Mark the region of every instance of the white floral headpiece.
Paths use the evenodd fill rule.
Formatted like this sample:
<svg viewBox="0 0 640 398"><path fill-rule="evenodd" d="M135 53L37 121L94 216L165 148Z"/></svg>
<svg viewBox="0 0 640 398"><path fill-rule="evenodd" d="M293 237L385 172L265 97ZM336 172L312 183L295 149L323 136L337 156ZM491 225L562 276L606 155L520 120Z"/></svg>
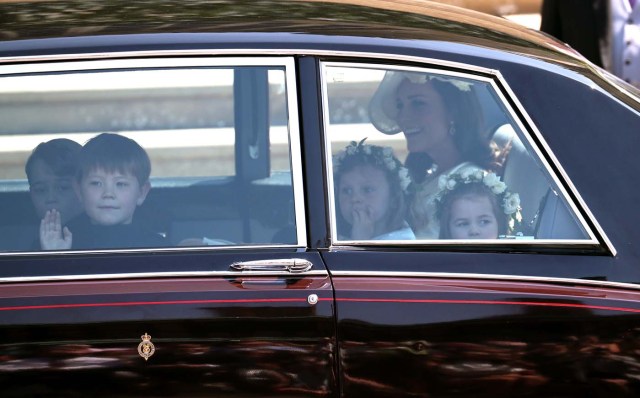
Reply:
<svg viewBox="0 0 640 398"><path fill-rule="evenodd" d="M436 80L454 85L457 88L462 91L471 91L471 83L463 81L459 79L453 79L448 77L436 75L432 75L424 73L408 72L403 72L402 76L407 79L412 83L417 84L424 84L434 80Z"/></svg>
<svg viewBox="0 0 640 398"><path fill-rule="evenodd" d="M353 141L344 149L333 156L333 172L338 173L343 162L347 157L354 156L360 156L370 158L370 163L381 166L390 171L397 173L401 188L406 193L411 181L408 171L394 155L392 147L385 147L374 145L364 144L365 138L359 142Z"/></svg>
<svg viewBox="0 0 640 398"><path fill-rule="evenodd" d="M439 190L434 199L436 203L438 214L442 213L441 207L445 201L446 197L462 184L481 183L485 185L491 192L497 196L498 202L504 212L508 217L508 226L510 230L514 229L516 225L522 222L519 194L508 191L507 186L495 173L477 169L466 169L459 173L446 174L439 177L438 184Z"/></svg>

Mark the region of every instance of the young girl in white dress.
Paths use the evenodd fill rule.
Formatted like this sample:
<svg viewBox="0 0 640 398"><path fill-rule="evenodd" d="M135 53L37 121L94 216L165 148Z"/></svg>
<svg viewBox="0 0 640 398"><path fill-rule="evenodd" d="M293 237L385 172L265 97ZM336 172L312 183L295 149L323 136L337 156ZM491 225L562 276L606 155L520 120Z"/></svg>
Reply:
<svg viewBox="0 0 640 398"><path fill-rule="evenodd" d="M518 194L508 191L505 183L495 174L479 170L468 170L463 172L443 175L438 180L440 190L434 199L440 227L439 239L496 239L513 234L515 228L522 220L520 212L520 202Z"/></svg>
<svg viewBox="0 0 640 398"><path fill-rule="evenodd" d="M391 148L365 144L363 139L360 143L353 142L333 157L334 184L337 207L336 212L338 235L341 240L411 240L416 238L405 219L406 207L405 193L410 182L408 172L394 155Z"/></svg>

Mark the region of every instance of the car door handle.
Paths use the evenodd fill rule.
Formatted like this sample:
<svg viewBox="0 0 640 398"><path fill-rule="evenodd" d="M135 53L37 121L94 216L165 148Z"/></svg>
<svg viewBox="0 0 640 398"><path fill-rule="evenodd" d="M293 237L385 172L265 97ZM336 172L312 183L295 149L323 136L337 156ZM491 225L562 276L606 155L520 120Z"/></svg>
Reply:
<svg viewBox="0 0 640 398"><path fill-rule="evenodd" d="M235 262L230 265L230 269L238 271L287 271L291 273L298 273L305 272L311 269L313 265L310 261L303 259L297 259L281 259L263 260L247 261Z"/></svg>

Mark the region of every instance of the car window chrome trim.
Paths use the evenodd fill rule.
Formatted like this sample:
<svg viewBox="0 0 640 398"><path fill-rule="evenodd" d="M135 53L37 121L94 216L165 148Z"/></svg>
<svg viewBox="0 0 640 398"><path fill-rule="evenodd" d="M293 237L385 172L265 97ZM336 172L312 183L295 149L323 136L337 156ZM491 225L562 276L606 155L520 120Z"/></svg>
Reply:
<svg viewBox="0 0 640 398"><path fill-rule="evenodd" d="M331 271L332 277L370 277L391 278L395 277L402 278L443 279L451 279L492 281L511 282L562 284L567 285L591 287L608 287L620 289L640 290L640 284L582 279L517 275L495 274L456 273L438 272L408 272L386 271Z"/></svg>
<svg viewBox="0 0 640 398"><path fill-rule="evenodd" d="M616 76L604 69L597 67L592 68L592 70L595 73L601 78L605 80L611 87L617 90L628 98L639 104L640 104L640 97L637 96L631 91L624 86L620 84L618 84L616 80L620 80ZM600 92L606 95L625 107L630 110L637 114L640 114L640 111L632 107L631 106L605 90L601 87L593 83L592 82L591 87L596 88Z"/></svg>
<svg viewBox="0 0 640 398"><path fill-rule="evenodd" d="M21 257L45 255L49 257L53 256L72 255L103 254L127 254L146 253L169 252L185 252L220 251L231 250L236 251L240 250L247 251L255 251L255 249L291 249L304 250L305 246L299 247L294 244L279 244L265 243L267 244L237 245L214 245L192 246L174 246L147 248L123 248L91 249L65 250L51 251L52 250L0 252L0 257L12 256Z"/></svg>
<svg viewBox="0 0 640 398"><path fill-rule="evenodd" d="M325 146L328 150L325 154L325 163L328 168L326 182L328 187L327 200L329 210L330 234L332 246L366 245L387 246L397 244L413 246L434 244L452 246L492 246L499 248L510 245L544 246L542 245L600 246L601 242L594 233L582 214L568 194L559 178L552 169L546 158L527 132L528 130L505 96L503 90L507 93L520 113L524 115L525 121L533 132L556 169L569 188L589 219L596 229L608 251L615 257L617 251L600 226L546 142L522 105L517 99L498 70L486 70L482 72L492 76L481 76L464 72L441 70L432 66L420 67L399 66L392 64L373 64L352 62L322 61L320 65L323 108L323 120L329 121L327 83L325 70L329 67L350 67L356 69L396 70L426 73L434 73L468 79L489 84L502 102L512 120L516 123L548 174L551 178L580 224L588 235L589 239L506 239L466 241L460 240L435 240L377 241L373 240L363 241L341 240L337 238L336 208L333 180L330 176L328 170L333 170L331 149L326 123L323 127Z"/></svg>
<svg viewBox="0 0 640 398"><path fill-rule="evenodd" d="M297 237L297 244L285 244L261 243L243 245L217 246L200 246L190 247L170 246L159 248L120 248L92 250L38 251L26 251L0 252L0 257L5 256L77 254L98 253L131 253L189 251L232 249L299 248L304 248L308 246L306 231L306 215L302 169L302 157L300 131L298 115L298 105L295 60L291 57L270 57L262 56L253 58L226 57L222 58L169 58L86 60L38 64L28 64L2 65L0 59L0 77L26 75L36 73L46 73L65 72L74 73L135 68L139 69L176 68L229 67L261 66L272 67L282 67L285 74L286 96L288 119L289 152Z"/></svg>
<svg viewBox="0 0 640 398"><path fill-rule="evenodd" d="M43 282L53 282L93 280L111 280L134 279L156 279L179 278L229 278L231 279L248 277L262 277L266 276L270 277L277 276L299 278L309 276L323 276L325 277L329 275L326 270L312 270L295 273L287 271L244 271L240 273L236 271L200 271L166 272L130 273L106 274L89 274L67 275L57 275L18 277L0 277L0 284L20 283Z"/></svg>
<svg viewBox="0 0 640 398"><path fill-rule="evenodd" d="M126 51L83 53L75 53L48 55L0 57L0 65L14 63L63 62L67 61L73 63L86 61L111 60L131 61L132 59L141 60L149 58L202 56L218 56L222 57L245 56L271 57L278 56L317 56L363 58L434 64L439 66L459 69L470 70L481 73L490 73L494 69L453 61L449 61L435 58L406 55L394 53L349 51L314 49L256 49L249 48L245 49L204 49L180 50Z"/></svg>
<svg viewBox="0 0 640 398"><path fill-rule="evenodd" d="M594 242L582 240L527 239L503 238L505 239L494 239L470 240L449 239L391 240L349 240L332 242L331 249L344 248L348 248L354 246L378 246L385 247L402 245L403 246L410 246L435 245L449 246L453 245L461 247L467 246L472 247L498 246L507 250L512 246L532 246L532 242L537 242L536 247L543 244L552 247L566 246L587 247L601 246L599 242Z"/></svg>
<svg viewBox="0 0 640 398"><path fill-rule="evenodd" d="M300 122L298 118L299 113L298 102L298 93L295 66L295 62L293 58L289 57L285 59L285 75L288 117L289 148L292 182L294 197L294 212L296 224L297 247L308 247L308 241L306 231L306 211L304 198L305 194L303 182L303 176Z"/></svg>
<svg viewBox="0 0 640 398"><path fill-rule="evenodd" d="M43 250L37 251L26 251L0 252L0 257L13 256L19 257L38 256L50 256L100 254L127 254L146 253L169 252L189 252L216 251L232 250L255 251L255 249L305 249L306 245L265 243L265 244L227 245L180 246L173 246L150 248L123 248L64 250L54 251Z"/></svg>
<svg viewBox="0 0 640 398"><path fill-rule="evenodd" d="M54 72L66 72L71 73L83 71L118 69L139 68L143 69L152 68L178 68L201 67L224 67L247 66L270 66L293 67L294 63L293 57L276 57L268 55L257 55L253 58L228 56L212 57L185 58L175 57L159 52L156 57L149 58L103 59L86 59L82 57L71 60L62 60L50 63L17 63L9 65L2 65L4 59L0 58L0 75L13 75ZM202 53L198 55L207 55Z"/></svg>

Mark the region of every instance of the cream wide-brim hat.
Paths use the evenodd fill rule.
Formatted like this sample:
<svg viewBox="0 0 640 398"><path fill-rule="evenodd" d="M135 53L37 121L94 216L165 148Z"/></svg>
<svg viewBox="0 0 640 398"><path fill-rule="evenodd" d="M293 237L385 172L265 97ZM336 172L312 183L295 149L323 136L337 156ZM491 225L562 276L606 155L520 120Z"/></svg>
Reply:
<svg viewBox="0 0 640 398"><path fill-rule="evenodd" d="M464 92L470 92L472 83L461 79L455 79L434 74L418 72L387 71L379 86L369 102L369 112L370 120L376 129L385 134L392 135L401 132L401 129L396 121L398 113L397 106L397 91L399 86L405 79L414 84L426 84L430 83L434 80L445 82L451 85L458 90Z"/></svg>
<svg viewBox="0 0 640 398"><path fill-rule="evenodd" d="M398 134L401 130L396 121L397 115L397 101L396 96L397 90L401 82L407 77L407 73L401 72L388 71L385 75L369 103L369 114L370 120L376 129L385 134L389 135Z"/></svg>
<svg viewBox="0 0 640 398"><path fill-rule="evenodd" d="M381 132L385 134L392 135L402 131L396 121L397 119L397 90L400 84L406 79L415 84L423 84L428 83L434 77L426 73L414 72L387 71L378 88L369 103L369 114L372 124Z"/></svg>

